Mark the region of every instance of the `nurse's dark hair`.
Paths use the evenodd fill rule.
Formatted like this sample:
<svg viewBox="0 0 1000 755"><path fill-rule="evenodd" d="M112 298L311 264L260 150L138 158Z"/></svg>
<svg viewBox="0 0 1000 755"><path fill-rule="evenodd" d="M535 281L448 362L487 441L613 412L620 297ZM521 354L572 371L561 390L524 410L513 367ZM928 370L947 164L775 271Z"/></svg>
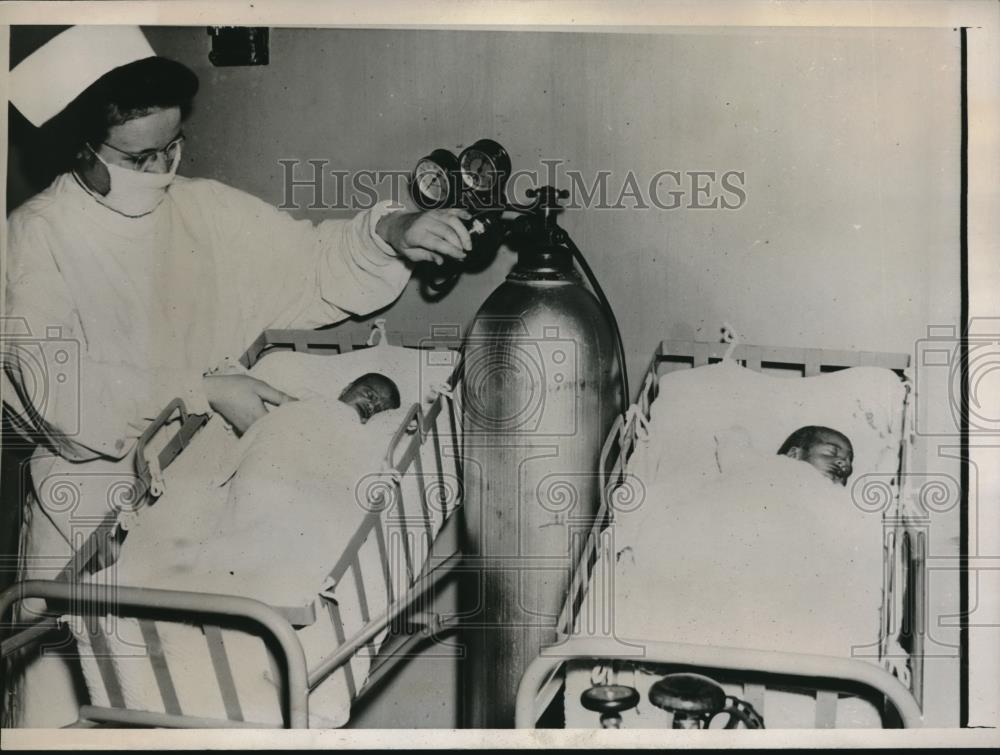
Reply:
<svg viewBox="0 0 1000 755"><path fill-rule="evenodd" d="M159 108L180 107L182 119L190 114L194 97L198 92L198 78L193 71L182 63L165 58L153 57L135 61L108 72L88 87L79 97L82 133L90 141L99 143L107 139L109 129L136 118L140 118Z"/></svg>
<svg viewBox="0 0 1000 755"><path fill-rule="evenodd" d="M62 128L73 134L68 145L74 154L86 144L96 145L107 140L110 128L162 108L179 107L183 119L189 115L199 84L198 76L182 63L160 57L149 57L115 68L94 82L67 107L60 119Z"/></svg>
<svg viewBox="0 0 1000 755"><path fill-rule="evenodd" d="M783 443L778 451L778 455L785 455L793 448L797 447L807 452L814 445L823 441L823 435L831 434L842 439L853 452L853 446L849 438L841 432L825 426L804 426L793 432Z"/></svg>

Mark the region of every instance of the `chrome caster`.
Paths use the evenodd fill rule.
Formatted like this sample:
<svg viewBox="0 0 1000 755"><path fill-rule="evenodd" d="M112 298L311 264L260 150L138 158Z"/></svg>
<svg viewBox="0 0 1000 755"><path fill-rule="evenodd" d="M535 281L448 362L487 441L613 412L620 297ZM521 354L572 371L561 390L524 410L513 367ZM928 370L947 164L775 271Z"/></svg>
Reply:
<svg viewBox="0 0 1000 755"><path fill-rule="evenodd" d="M612 729L617 729L621 728L622 719L620 714L624 711L634 708L638 703L640 698L638 691L631 687L623 685L598 685L585 690L581 696L581 703L586 709L600 714L600 721L603 728Z"/></svg>
<svg viewBox="0 0 1000 755"><path fill-rule="evenodd" d="M672 714L672 729L707 729L713 718L722 713L729 715L724 729L737 729L740 724L749 729L765 728L763 719L749 703L726 694L723 688L709 677L691 673L677 673L665 676L650 688L649 695L652 704Z"/></svg>

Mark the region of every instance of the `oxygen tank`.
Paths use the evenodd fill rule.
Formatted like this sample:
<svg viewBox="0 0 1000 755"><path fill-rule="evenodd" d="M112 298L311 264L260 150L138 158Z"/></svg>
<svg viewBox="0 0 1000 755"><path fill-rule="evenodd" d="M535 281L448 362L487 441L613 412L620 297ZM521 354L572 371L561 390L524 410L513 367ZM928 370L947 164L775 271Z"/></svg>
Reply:
<svg viewBox="0 0 1000 755"><path fill-rule="evenodd" d="M462 390L464 462L463 549L470 581L461 608L466 655L463 667L464 725L469 728L504 728L513 726L516 691L523 671L543 645L552 643L572 574L600 503L598 465L601 446L620 406L621 378L616 355L616 335L608 316L575 269L565 234L547 212L521 237L518 262L505 281L483 302L466 336Z"/></svg>

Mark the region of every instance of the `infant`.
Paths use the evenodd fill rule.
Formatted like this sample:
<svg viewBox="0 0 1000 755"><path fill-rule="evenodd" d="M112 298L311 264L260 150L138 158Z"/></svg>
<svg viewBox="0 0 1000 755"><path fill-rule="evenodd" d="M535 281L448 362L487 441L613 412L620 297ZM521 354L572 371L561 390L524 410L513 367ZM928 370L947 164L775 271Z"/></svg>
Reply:
<svg viewBox="0 0 1000 755"><path fill-rule="evenodd" d="M778 453L810 464L831 480L845 486L853 470L853 447L850 440L843 433L827 427L819 426L805 426L795 431L787 438L779 449Z"/></svg>
<svg viewBox="0 0 1000 755"><path fill-rule="evenodd" d="M399 391L397 385L389 378L379 373L370 372L365 374L351 382L341 393L338 398L342 402L355 408L359 415L361 424L365 424L372 416L382 411L399 408L401 404Z"/></svg>

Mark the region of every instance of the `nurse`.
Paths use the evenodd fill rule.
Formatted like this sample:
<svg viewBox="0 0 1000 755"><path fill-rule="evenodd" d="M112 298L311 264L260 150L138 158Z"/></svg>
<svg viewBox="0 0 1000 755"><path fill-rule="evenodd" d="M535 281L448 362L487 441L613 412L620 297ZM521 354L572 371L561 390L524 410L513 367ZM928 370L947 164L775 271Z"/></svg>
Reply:
<svg viewBox="0 0 1000 755"><path fill-rule="evenodd" d="M182 127L199 84L196 75L180 63L157 57L138 27L92 27L66 29L14 68L10 81L11 101L35 127L58 118L75 133L71 164L50 186L12 213L8 220L3 397L20 432L38 443L30 464L35 495L24 513L20 577L53 579L72 551L115 502L114 490L124 481L134 486L134 445L144 426L174 397L181 397L192 412L218 412L239 434L276 405L292 398L237 369L238 358L262 330L269 328L313 328L386 307L402 293L414 262L464 257L472 242L456 211L409 212L384 202L348 220L299 221L248 194L217 181L177 176L185 135ZM65 725L76 718L60 697L73 687L68 668L55 656L31 661L48 669L7 702L6 722L24 725ZM74 490L67 504L66 484Z"/></svg>

